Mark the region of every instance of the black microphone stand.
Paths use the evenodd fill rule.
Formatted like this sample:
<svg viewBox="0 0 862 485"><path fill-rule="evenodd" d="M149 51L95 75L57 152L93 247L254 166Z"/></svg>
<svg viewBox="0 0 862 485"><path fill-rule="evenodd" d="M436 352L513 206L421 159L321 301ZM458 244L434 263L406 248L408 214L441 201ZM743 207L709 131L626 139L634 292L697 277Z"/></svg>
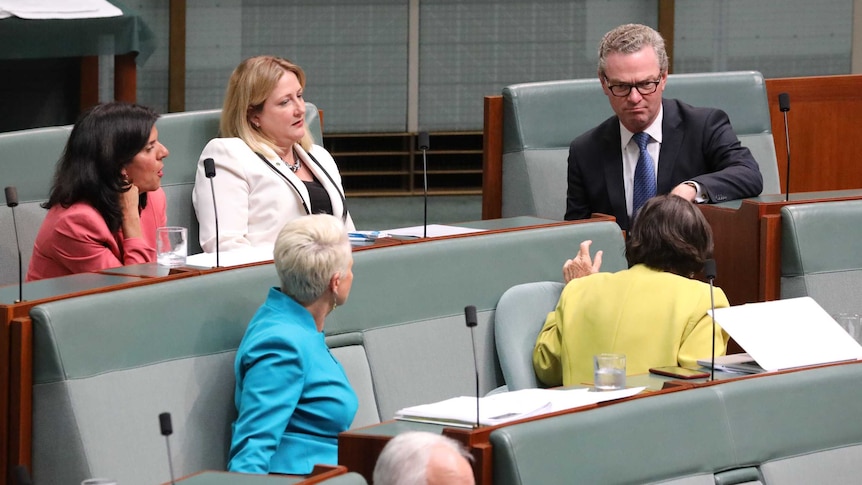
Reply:
<svg viewBox="0 0 862 485"><path fill-rule="evenodd" d="M22 255L17 224L15 208L18 204L17 188L13 186L8 186L4 189L7 205L11 210L13 221L13 228L15 233L18 262L19 296L15 303L19 303L24 301L23 296L23 272Z"/></svg>
<svg viewBox="0 0 862 485"><path fill-rule="evenodd" d="M475 328L478 324L477 320L476 307L471 305L465 307L465 318L466 324L471 330L471 339L473 351L473 355L475 374L476 396L476 428L480 428L480 403L479 375L475 342Z"/></svg>
<svg viewBox="0 0 862 485"><path fill-rule="evenodd" d="M173 433L172 426L171 416L169 412L164 412L159 415L160 429L161 434L165 436L168 459L169 469L171 480L171 484L174 485L175 481L171 454L169 436Z"/></svg>
<svg viewBox="0 0 862 485"><path fill-rule="evenodd" d="M712 314L711 317L712 320L711 331L712 348L711 357L710 381L714 381L715 361L715 321L714 288L714 280L716 276L716 269L715 260L711 259L705 261L704 272L710 286L710 298Z"/></svg>
<svg viewBox="0 0 862 485"><path fill-rule="evenodd" d="M216 240L216 268L220 267L219 254L219 241L220 237L219 226L219 221L217 213L217 207L214 189L214 183L213 179L216 174L214 161L211 157L204 160L205 175L210 181L211 190L214 212Z"/></svg>
<svg viewBox="0 0 862 485"><path fill-rule="evenodd" d="M423 237L427 238L427 232L428 196L427 167L427 151L430 145L428 132L423 132L418 133L418 148L422 151L423 157L424 202Z"/></svg>
<svg viewBox="0 0 862 485"><path fill-rule="evenodd" d="M785 187L786 196L785 201L789 202L790 182L790 143L789 134L788 115L787 113L790 109L789 93L781 93L779 96L779 107L784 116L785 137L786 143L786 150L787 154Z"/></svg>

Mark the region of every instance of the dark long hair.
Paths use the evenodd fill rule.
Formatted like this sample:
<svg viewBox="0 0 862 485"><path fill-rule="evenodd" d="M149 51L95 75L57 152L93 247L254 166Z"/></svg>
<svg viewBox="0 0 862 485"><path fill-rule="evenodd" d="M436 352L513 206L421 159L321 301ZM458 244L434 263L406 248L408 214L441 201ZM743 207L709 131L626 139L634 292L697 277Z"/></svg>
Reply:
<svg viewBox="0 0 862 485"><path fill-rule="evenodd" d="M111 232L118 231L122 223L122 215L118 195L130 189L124 180L121 171L146 145L158 115L150 108L134 104L116 102L98 105L82 113L75 124L56 168L49 198L42 206L47 209L59 204L64 208L78 202L86 202L95 208L102 216ZM141 207L146 205L146 193L141 195Z"/></svg>
<svg viewBox="0 0 862 485"><path fill-rule="evenodd" d="M648 200L639 211L636 217L626 244L626 257L629 265L643 264L657 270L672 272L679 275L689 277L701 270L706 259L712 258L713 249L713 236L710 226L701 212L694 204L678 196L669 194L654 197Z"/></svg>

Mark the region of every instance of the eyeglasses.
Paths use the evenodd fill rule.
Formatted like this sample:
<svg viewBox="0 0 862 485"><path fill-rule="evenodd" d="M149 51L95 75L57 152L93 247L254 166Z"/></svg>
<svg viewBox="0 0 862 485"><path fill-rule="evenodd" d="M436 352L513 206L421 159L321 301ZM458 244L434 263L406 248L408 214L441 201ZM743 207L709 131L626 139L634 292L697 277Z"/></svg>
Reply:
<svg viewBox="0 0 862 485"><path fill-rule="evenodd" d="M621 83L619 84L611 85L607 77L604 77L608 88L614 96L621 97L627 97L633 88L637 90L640 95L647 95L655 93L661 81L661 79L654 81L644 81L634 84Z"/></svg>

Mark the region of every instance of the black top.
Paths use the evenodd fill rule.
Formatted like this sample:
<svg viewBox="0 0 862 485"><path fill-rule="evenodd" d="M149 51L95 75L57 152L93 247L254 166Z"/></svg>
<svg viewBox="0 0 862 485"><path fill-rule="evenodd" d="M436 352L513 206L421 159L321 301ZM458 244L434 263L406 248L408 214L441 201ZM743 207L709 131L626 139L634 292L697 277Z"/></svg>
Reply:
<svg viewBox="0 0 862 485"><path fill-rule="evenodd" d="M333 215L333 210L331 201L329 195L320 182L316 180L310 181L303 181L308 191L311 205L311 213L316 214L323 213Z"/></svg>

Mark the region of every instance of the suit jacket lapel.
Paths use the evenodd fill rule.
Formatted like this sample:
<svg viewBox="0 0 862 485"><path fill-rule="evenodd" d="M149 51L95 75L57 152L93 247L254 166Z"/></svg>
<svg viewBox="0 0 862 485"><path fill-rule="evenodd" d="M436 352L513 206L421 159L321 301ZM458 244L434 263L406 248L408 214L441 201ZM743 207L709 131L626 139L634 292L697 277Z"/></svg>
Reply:
<svg viewBox="0 0 862 485"><path fill-rule="evenodd" d="M669 193L673 188L672 183L675 166L684 140L685 132L682 126L682 120L676 103L668 100L663 100L663 108L664 110L662 128L662 141L659 156L658 166L657 193L660 194Z"/></svg>
<svg viewBox="0 0 862 485"><path fill-rule="evenodd" d="M604 147L599 153L614 154L602 161L609 200L613 210L613 214L619 214L618 219L625 219L617 222L624 227L628 224L628 220L624 185L623 180L623 172L622 153L620 147L621 140L620 135L619 122L618 118L614 117L613 121L603 135L602 140Z"/></svg>

